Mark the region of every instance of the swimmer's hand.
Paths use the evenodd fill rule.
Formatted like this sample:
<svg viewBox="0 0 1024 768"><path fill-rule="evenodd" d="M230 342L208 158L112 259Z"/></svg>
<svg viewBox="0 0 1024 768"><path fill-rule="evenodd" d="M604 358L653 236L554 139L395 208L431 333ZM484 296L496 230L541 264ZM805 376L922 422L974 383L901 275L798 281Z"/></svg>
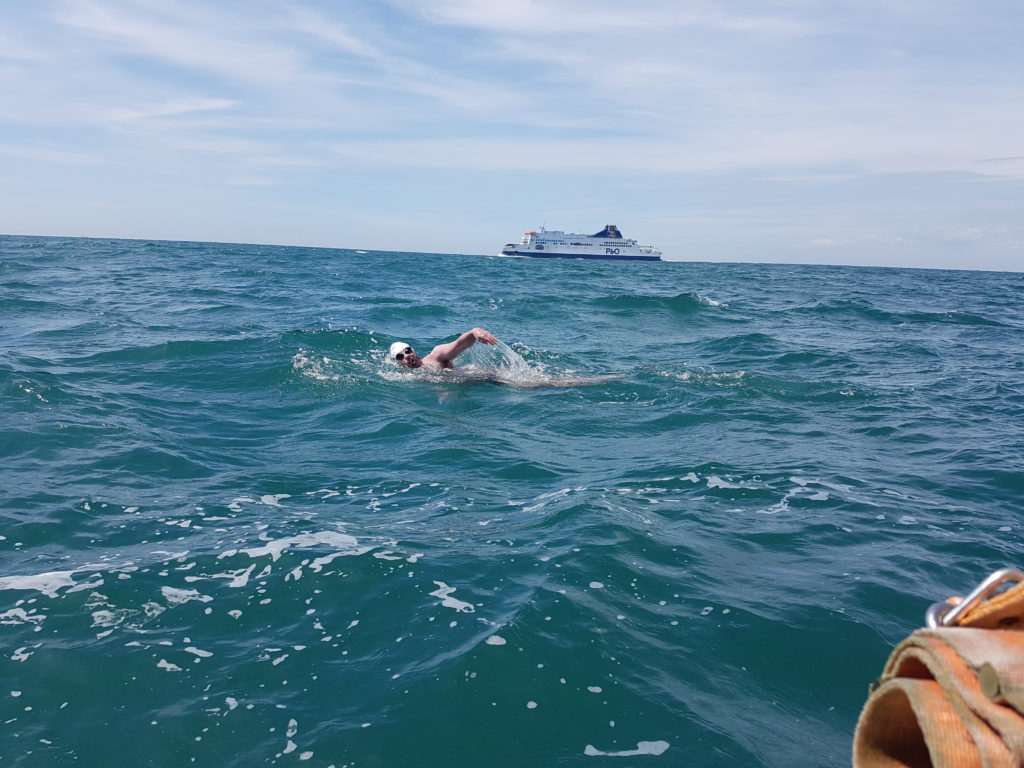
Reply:
<svg viewBox="0 0 1024 768"><path fill-rule="evenodd" d="M493 345L498 343L498 339L491 333L481 328L477 327L472 329L470 332L476 340L484 343Z"/></svg>

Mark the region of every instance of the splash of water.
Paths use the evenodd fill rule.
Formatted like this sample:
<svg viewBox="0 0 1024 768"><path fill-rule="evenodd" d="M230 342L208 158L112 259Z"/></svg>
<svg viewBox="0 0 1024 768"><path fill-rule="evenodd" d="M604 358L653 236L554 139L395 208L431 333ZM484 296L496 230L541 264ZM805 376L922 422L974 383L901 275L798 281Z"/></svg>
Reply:
<svg viewBox="0 0 1024 768"><path fill-rule="evenodd" d="M496 345L477 345L465 353L467 360L464 368L465 372L472 375L492 377L506 383L521 385L539 384L547 382L552 378L542 363L531 364L513 349L500 340Z"/></svg>

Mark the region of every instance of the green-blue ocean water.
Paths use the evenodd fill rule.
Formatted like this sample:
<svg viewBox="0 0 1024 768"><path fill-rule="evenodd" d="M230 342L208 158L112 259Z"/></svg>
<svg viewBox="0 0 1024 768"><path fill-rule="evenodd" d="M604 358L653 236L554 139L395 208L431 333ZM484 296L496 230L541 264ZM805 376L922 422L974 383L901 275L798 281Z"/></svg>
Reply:
<svg viewBox="0 0 1024 768"><path fill-rule="evenodd" d="M919 625L930 602L965 592L996 567L1024 564L1024 274L743 264L586 262L173 242L0 237L0 724L0 765L99 766L818 766L846 764L859 707L893 645ZM404 373L384 359L388 344L401 339L424 351L476 325L491 331L508 346L472 348L459 362L503 371L508 385ZM586 386L533 387L551 377L623 375Z"/></svg>

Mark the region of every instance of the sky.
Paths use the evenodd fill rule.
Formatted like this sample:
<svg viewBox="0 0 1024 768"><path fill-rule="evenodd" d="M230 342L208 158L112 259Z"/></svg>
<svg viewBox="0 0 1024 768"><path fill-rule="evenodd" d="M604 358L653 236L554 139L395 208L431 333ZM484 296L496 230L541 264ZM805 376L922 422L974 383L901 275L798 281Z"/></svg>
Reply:
<svg viewBox="0 0 1024 768"><path fill-rule="evenodd" d="M693 0L274 0L1 0L0 5L0 233L216 241L489 255L530 228L592 233L610 223L673 260L844 264L1024 271L1024 5L1017 0L736 0L720 2Z"/></svg>

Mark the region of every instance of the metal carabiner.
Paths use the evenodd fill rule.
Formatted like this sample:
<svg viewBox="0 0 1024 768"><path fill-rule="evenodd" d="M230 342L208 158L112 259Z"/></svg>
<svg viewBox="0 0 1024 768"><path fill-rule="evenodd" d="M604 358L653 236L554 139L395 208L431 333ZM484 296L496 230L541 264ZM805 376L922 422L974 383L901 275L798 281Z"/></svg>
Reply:
<svg viewBox="0 0 1024 768"><path fill-rule="evenodd" d="M952 605L944 601L933 604L927 610L925 616L926 626L931 629L942 627L954 626L963 615L989 597L1002 585L1011 581L1024 582L1024 573L1015 569L1006 568L994 572L976 587L967 597L962 599L958 604Z"/></svg>

